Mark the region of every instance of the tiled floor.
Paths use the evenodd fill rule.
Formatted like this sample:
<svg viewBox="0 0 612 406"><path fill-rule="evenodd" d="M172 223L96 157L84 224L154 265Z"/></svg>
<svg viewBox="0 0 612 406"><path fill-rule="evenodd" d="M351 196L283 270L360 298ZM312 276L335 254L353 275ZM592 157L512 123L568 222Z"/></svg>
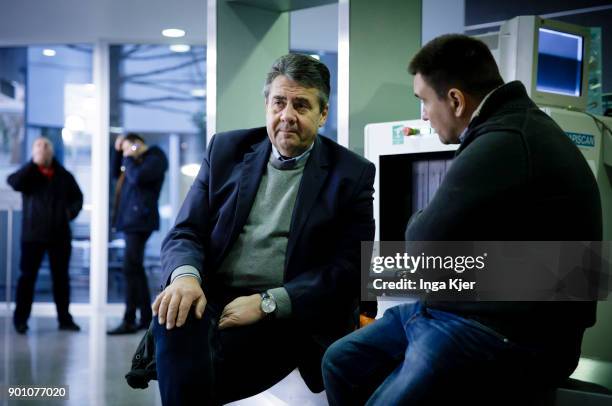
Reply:
<svg viewBox="0 0 612 406"><path fill-rule="evenodd" d="M75 318L82 329L79 333L58 331L55 317L34 317L30 319L28 334L24 336L16 334L9 317L0 316L0 385L29 385L46 386L69 385L69 401L36 400L9 402L0 393L0 406L12 404L21 405L101 406L106 405L118 406L161 405L157 385L154 380L147 390L134 390L125 383L124 375L129 369L132 355L142 334L108 337L105 331L119 322L118 318L106 318L102 316ZM232 403L231 406L326 406L327 402L324 393L314 394L308 390L298 373L294 371L282 381L263 393L251 398ZM612 363L583 359L573 377L605 386L612 390Z"/></svg>
<svg viewBox="0 0 612 406"><path fill-rule="evenodd" d="M33 385L44 386L69 385L69 401L34 400L10 402L0 395L0 405L29 405L96 406L109 405L116 406L161 405L156 381L146 390L134 390L125 383L124 375L129 369L132 355L142 334L110 337L105 334L107 328L113 326L120 321L99 316L87 318L75 318L83 330L78 333L58 331L56 320L51 317L34 317L29 320L29 332L24 336L16 334L9 317L0 317L0 385ZM316 406L328 405L324 393L312 394L306 387L298 373L295 371L276 386L257 396L233 403L232 406L283 406L287 405Z"/></svg>

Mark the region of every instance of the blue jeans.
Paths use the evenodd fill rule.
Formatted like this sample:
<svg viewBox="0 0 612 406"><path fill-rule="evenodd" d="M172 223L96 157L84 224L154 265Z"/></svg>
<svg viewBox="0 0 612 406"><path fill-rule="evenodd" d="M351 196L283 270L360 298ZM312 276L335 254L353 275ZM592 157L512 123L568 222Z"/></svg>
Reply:
<svg viewBox="0 0 612 406"><path fill-rule="evenodd" d="M387 310L381 319L339 340L329 347L322 361L323 377L330 405L427 405L446 404L451 398L454 405L467 401L474 405L478 397L496 396L487 404L498 404L511 393L515 393L531 379L542 382L541 376L551 376L547 370L551 365L538 357L537 351L516 344L489 328L475 321L449 313L425 308L421 303L400 305Z"/></svg>

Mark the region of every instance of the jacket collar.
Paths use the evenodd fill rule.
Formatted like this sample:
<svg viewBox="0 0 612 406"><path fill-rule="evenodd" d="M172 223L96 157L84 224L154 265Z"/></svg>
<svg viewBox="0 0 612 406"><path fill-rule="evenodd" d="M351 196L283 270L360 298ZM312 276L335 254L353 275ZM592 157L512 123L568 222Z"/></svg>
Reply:
<svg viewBox="0 0 612 406"><path fill-rule="evenodd" d="M52 159L51 167L57 172L60 172L64 170L64 168L60 163L54 156Z"/></svg>
<svg viewBox="0 0 612 406"><path fill-rule="evenodd" d="M304 170L292 216L289 239L285 259L286 266L295 248L301 232L310 214L323 185L327 177L330 158L328 150L323 141L320 140L321 135L317 135ZM225 252L234 242L246 222L251 209L271 152L271 143L264 128L260 129L265 135L261 141L251 145L250 151L245 154L243 159L239 183L235 215L232 230L223 251Z"/></svg>
<svg viewBox="0 0 612 406"><path fill-rule="evenodd" d="M488 119L497 113L502 110L514 108L525 108L536 107L536 106L527 94L525 87L520 81L512 81L501 86L491 94L482 107L479 113L470 124L471 127L480 123Z"/></svg>
<svg viewBox="0 0 612 406"><path fill-rule="evenodd" d="M267 136L263 140L251 145L250 151L245 154L243 159L238 190L236 212L232 236L235 237L239 233L246 221L250 212L271 151L271 144ZM263 130L265 134L265 127Z"/></svg>
<svg viewBox="0 0 612 406"><path fill-rule="evenodd" d="M305 167L293 212L285 260L285 265L286 269L299 239L300 235L318 197L328 175L329 169L329 159L328 150L324 143L321 139L322 135L317 135L307 163Z"/></svg>
<svg viewBox="0 0 612 406"><path fill-rule="evenodd" d="M535 104L529 97L523 84L519 81L512 81L501 86L492 92L480 107L480 111L470 122L456 155L466 148L481 133L482 125L495 116L508 110L538 108Z"/></svg>

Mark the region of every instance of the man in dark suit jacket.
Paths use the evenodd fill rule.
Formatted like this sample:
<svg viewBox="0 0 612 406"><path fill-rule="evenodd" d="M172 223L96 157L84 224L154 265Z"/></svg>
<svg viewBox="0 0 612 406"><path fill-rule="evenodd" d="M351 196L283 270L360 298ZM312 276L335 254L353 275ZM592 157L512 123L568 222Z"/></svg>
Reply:
<svg viewBox="0 0 612 406"><path fill-rule="evenodd" d="M325 65L308 56L292 54L279 58L269 72L264 90L267 127L216 134L211 141L200 171L186 198L175 225L163 242L162 257L165 290L154 301L153 310L159 316L154 327L158 380L164 405L214 404L227 402L254 395L273 385L297 367L311 390L321 391L320 358L328 345L354 328L352 315L358 299L359 285L360 242L373 239L374 232L372 197L375 168L371 163L333 142L317 135L318 128L324 125L328 115L329 72Z"/></svg>

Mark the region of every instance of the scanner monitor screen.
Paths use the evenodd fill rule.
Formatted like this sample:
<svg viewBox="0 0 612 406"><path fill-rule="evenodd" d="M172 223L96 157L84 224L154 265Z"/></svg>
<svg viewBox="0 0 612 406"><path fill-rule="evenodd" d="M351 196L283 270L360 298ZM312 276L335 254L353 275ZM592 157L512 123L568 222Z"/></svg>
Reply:
<svg viewBox="0 0 612 406"><path fill-rule="evenodd" d="M517 80L523 83L530 97L541 107L555 107L585 110L587 105L588 65L588 58L590 46L590 32L588 28L559 21L544 19L537 16L519 16L505 22L500 29L499 35L498 62L501 74L505 82Z"/></svg>
<svg viewBox="0 0 612 406"><path fill-rule="evenodd" d="M570 96L581 96L582 85L583 53L583 37L576 35L544 28L539 28L537 72L536 90L541 91Z"/></svg>

